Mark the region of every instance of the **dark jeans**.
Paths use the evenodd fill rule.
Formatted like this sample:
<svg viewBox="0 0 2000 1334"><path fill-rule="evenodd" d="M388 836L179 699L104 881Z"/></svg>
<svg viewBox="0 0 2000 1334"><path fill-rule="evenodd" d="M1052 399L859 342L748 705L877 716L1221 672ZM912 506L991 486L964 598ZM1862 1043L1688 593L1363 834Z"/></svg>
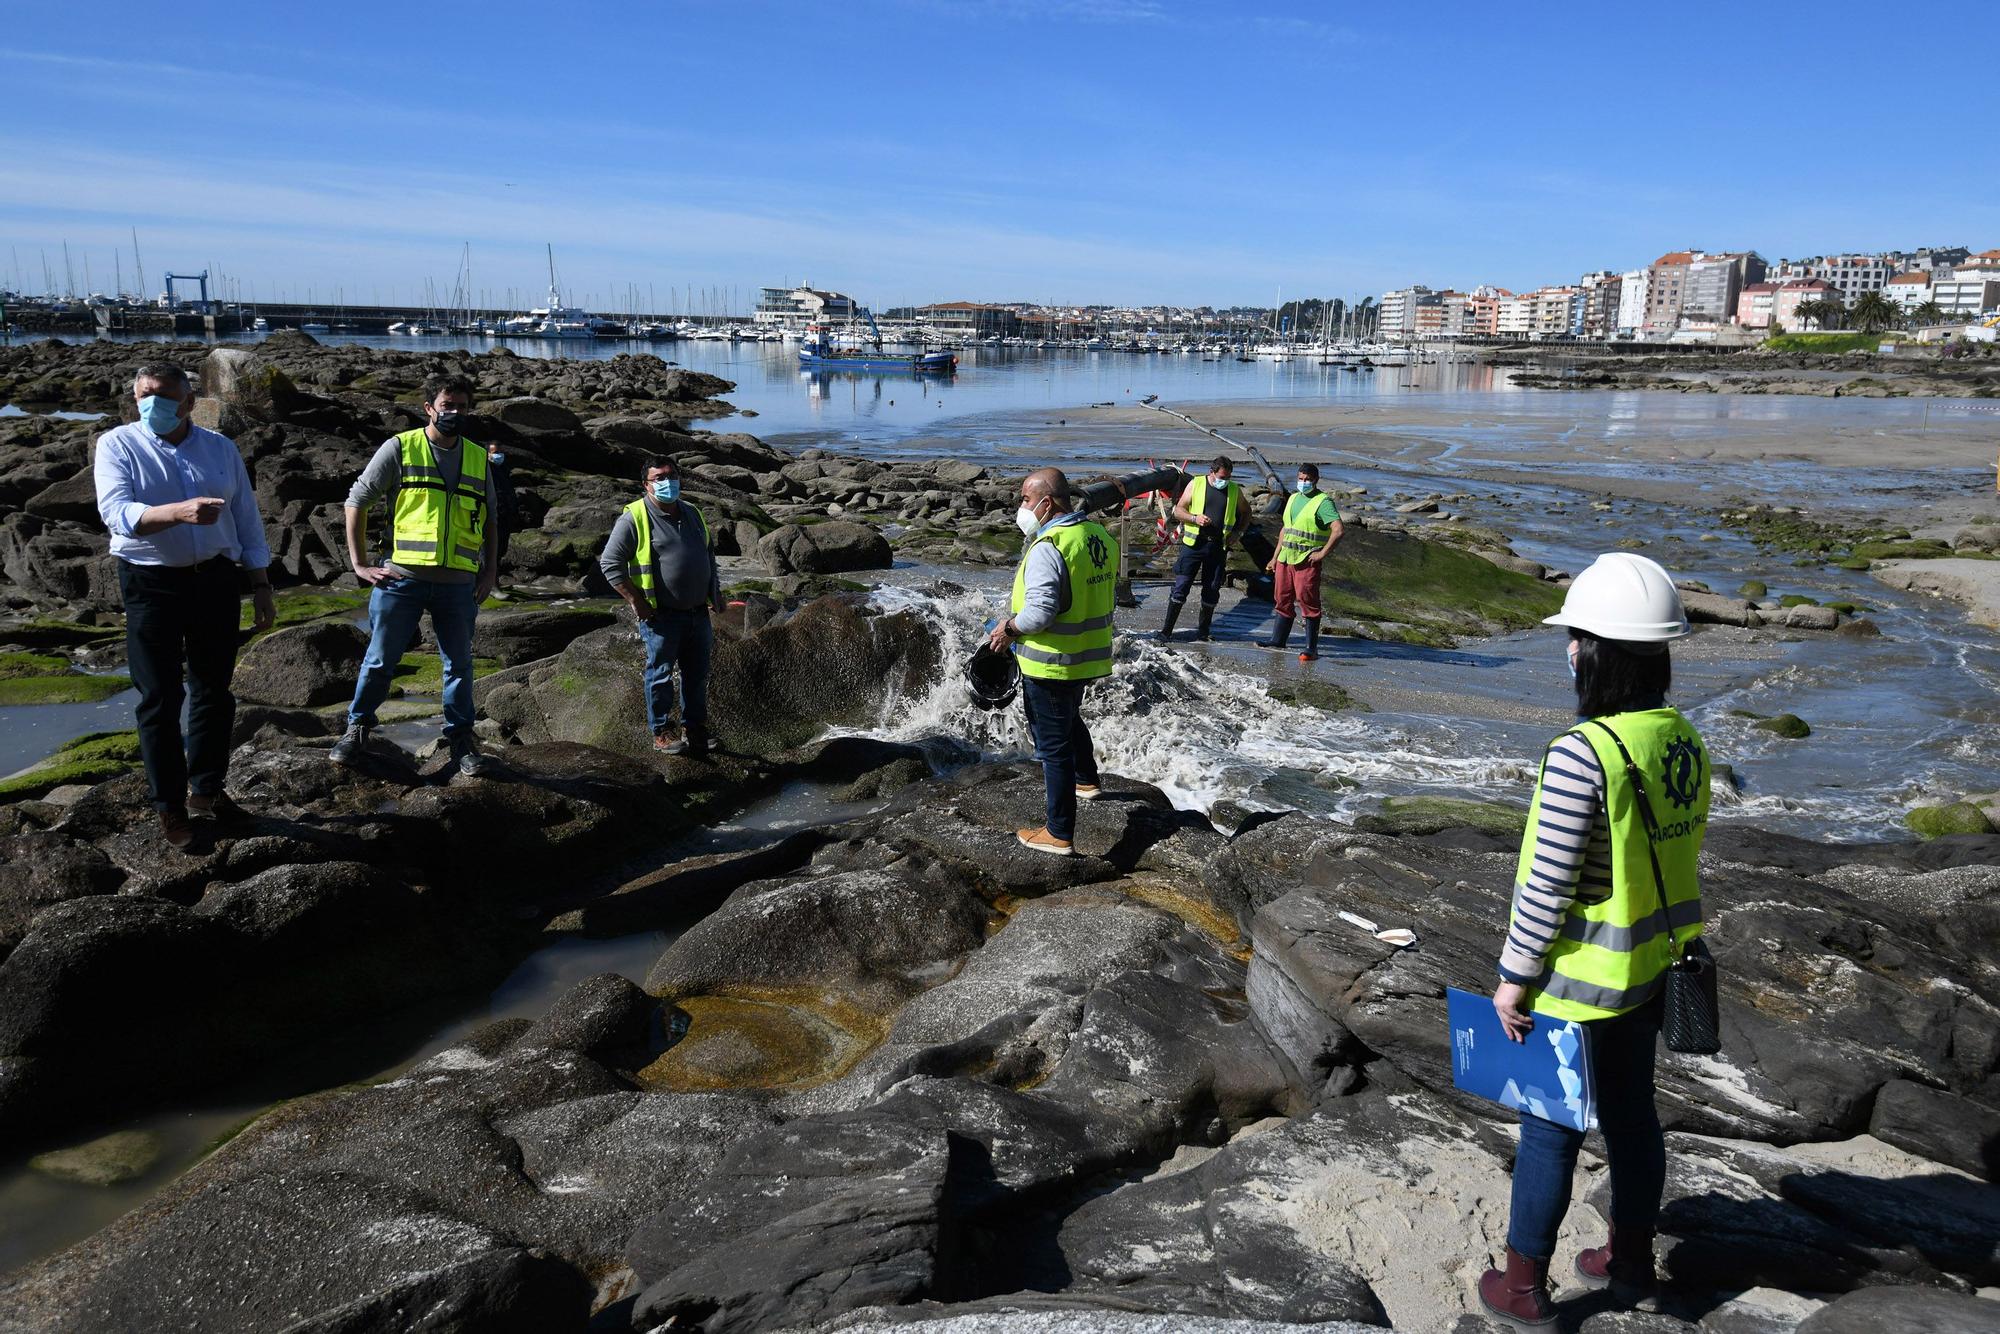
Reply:
<svg viewBox="0 0 2000 1334"><path fill-rule="evenodd" d="M1183 545L1175 562L1173 581L1169 596L1171 602L1177 605L1185 602L1198 576L1201 586L1201 602L1208 606L1215 606L1219 599L1227 562L1227 548L1219 542L1191 547Z"/></svg>
<svg viewBox="0 0 2000 1334"><path fill-rule="evenodd" d="M1613 1018L1589 1022L1591 1059L1601 1133L1606 1147L1611 1183L1611 1226L1621 1231L1652 1231L1659 1213L1665 1174L1664 1138L1654 1102L1654 1067L1662 1004L1658 995L1643 1007ZM1550 1259L1570 1200L1573 1175L1584 1134L1525 1113L1513 1172L1508 1243L1519 1254L1536 1259ZM1552 1021L1538 1016L1538 1025Z"/></svg>
<svg viewBox="0 0 2000 1334"><path fill-rule="evenodd" d="M1090 733L1079 709L1087 682L1078 681L1053 681L1024 676L1021 681L1024 708L1036 747L1035 755L1044 767L1046 795L1046 827L1054 837L1068 841L1074 838L1077 802L1075 791L1076 784L1097 785L1100 777Z"/></svg>
<svg viewBox="0 0 2000 1334"><path fill-rule="evenodd" d="M189 790L208 797L222 793L235 713L230 687L240 635L241 576L235 563L219 558L194 567L145 566L119 561L118 572L125 613L129 672L141 696L136 711L139 741L153 805L158 812L184 807ZM188 704L188 729L184 743L181 726L183 702Z"/></svg>
<svg viewBox="0 0 2000 1334"><path fill-rule="evenodd" d="M375 726L376 712L388 695L396 668L414 640L423 616L428 610L442 665L442 695L445 735L471 737L475 719L472 642L477 610L474 584L434 582L396 576L372 587L369 603L371 638L357 681L348 716L349 725Z"/></svg>
<svg viewBox="0 0 2000 1334"><path fill-rule="evenodd" d="M671 724L676 712L675 667L679 667L681 717L688 727L706 728L708 709L707 691L712 652L713 634L709 613L705 607L685 611L659 608L652 622L638 622L648 655L644 675L649 730L656 731Z"/></svg>

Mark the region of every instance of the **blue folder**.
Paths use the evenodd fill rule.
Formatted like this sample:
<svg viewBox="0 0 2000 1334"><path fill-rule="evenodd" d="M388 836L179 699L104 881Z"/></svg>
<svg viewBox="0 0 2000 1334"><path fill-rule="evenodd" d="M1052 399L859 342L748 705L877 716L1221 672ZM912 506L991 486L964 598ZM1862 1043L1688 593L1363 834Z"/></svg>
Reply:
<svg viewBox="0 0 2000 1334"><path fill-rule="evenodd" d="M1490 997L1450 988L1447 996L1454 1086L1517 1111L1586 1132L1597 1127L1595 1092L1590 1072L1589 1033L1583 1025L1538 1014L1525 1042L1513 1042L1501 1026Z"/></svg>

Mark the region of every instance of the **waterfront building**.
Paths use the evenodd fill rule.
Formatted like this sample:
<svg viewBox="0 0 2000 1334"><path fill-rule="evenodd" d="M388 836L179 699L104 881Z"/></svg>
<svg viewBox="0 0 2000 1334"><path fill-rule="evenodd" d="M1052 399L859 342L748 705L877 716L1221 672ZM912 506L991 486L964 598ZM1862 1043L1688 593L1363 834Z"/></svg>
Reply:
<svg viewBox="0 0 2000 1334"><path fill-rule="evenodd" d="M1532 293L1510 294L1498 298L1496 332L1500 337L1525 339L1532 330L1533 324L1534 298Z"/></svg>
<svg viewBox="0 0 2000 1334"><path fill-rule="evenodd" d="M1642 268L1623 272L1620 277L1617 314L1615 320L1616 335L1623 339L1637 338L1642 334L1651 291L1651 270Z"/></svg>
<svg viewBox="0 0 2000 1334"><path fill-rule="evenodd" d="M1681 307L1682 318L1699 322L1726 322L1734 315L1743 286L1765 279L1767 263L1753 251L1698 255L1688 266Z"/></svg>
<svg viewBox="0 0 2000 1334"><path fill-rule="evenodd" d="M1930 299L1944 307L1944 314L1955 320L1965 320L1992 310L2000 310L2000 265L1993 268L1975 268L1969 264L1958 264L1949 278L1932 278L1930 285Z"/></svg>
<svg viewBox="0 0 2000 1334"><path fill-rule="evenodd" d="M1881 290L1884 296L1899 307L1905 314L1932 299L1933 273L1928 270L1913 270L1891 276Z"/></svg>
<svg viewBox="0 0 2000 1334"><path fill-rule="evenodd" d="M1527 295L1530 305L1528 316L1530 337L1542 339L1569 335L1578 319L1578 307L1582 290L1578 287L1565 285L1540 288Z"/></svg>
<svg viewBox="0 0 2000 1334"><path fill-rule="evenodd" d="M1595 339L1609 339L1617 334L1623 282L1622 275L1611 270L1584 274L1579 283L1582 299L1579 303L1579 317L1572 331L1580 337Z"/></svg>
<svg viewBox="0 0 2000 1334"><path fill-rule="evenodd" d="M1449 289L1418 295L1413 308L1414 333L1418 338L1434 339L1462 337L1472 333L1470 298L1465 294Z"/></svg>
<svg viewBox="0 0 2000 1334"><path fill-rule="evenodd" d="M1391 339L1414 336L1417 326L1416 312L1419 302L1428 299L1433 302L1437 295L1432 289L1419 285L1384 293L1378 301L1376 331L1378 337Z"/></svg>
<svg viewBox="0 0 2000 1334"><path fill-rule="evenodd" d="M852 298L838 292L816 289L804 285L794 288L764 287L752 316L755 324L801 331L813 323L846 323L861 317L865 312Z"/></svg>
<svg viewBox="0 0 2000 1334"><path fill-rule="evenodd" d="M1024 316L1009 306L967 301L951 301L919 307L914 313L930 331L978 336L1012 336L1022 331Z"/></svg>
<svg viewBox="0 0 2000 1334"><path fill-rule="evenodd" d="M1804 323L1797 314L1797 307L1804 302L1838 298L1838 290L1828 281L1818 278L1794 278L1780 284L1773 298L1771 327L1778 332L1798 331Z"/></svg>
<svg viewBox="0 0 2000 1334"><path fill-rule="evenodd" d="M1467 297L1467 322L1470 333L1478 336L1495 337L1500 333L1500 308L1502 301L1515 296L1510 290L1491 285L1481 285Z"/></svg>
<svg viewBox="0 0 2000 1334"><path fill-rule="evenodd" d="M1746 329L1768 330L1772 327L1779 284L1767 281L1749 283L1739 293L1735 313L1735 322Z"/></svg>
<svg viewBox="0 0 2000 1334"><path fill-rule="evenodd" d="M1664 254L1649 267L1650 279L1643 327L1648 336L1665 337L1677 326L1682 312L1689 267L1701 251L1680 251Z"/></svg>

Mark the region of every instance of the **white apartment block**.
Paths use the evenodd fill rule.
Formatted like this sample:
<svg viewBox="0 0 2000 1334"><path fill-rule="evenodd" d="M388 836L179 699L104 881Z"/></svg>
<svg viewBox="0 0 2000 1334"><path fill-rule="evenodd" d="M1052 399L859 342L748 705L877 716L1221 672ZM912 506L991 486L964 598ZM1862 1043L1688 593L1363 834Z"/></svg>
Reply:
<svg viewBox="0 0 2000 1334"><path fill-rule="evenodd" d="M1643 328L1650 290L1651 273L1649 269L1642 268L1624 272L1621 277L1616 323L1616 331L1620 337L1629 338L1636 336Z"/></svg>

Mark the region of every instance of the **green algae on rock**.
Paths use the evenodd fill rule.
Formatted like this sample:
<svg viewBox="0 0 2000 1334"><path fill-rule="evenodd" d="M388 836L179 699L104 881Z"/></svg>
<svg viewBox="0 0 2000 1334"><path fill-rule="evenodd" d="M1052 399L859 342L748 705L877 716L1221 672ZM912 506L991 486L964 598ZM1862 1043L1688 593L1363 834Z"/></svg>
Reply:
<svg viewBox="0 0 2000 1334"><path fill-rule="evenodd" d="M1409 640L1413 631L1448 644L1451 636L1490 634L1534 625L1561 607L1562 591L1534 577L1505 569L1478 555L1404 534L1355 526L1323 563L1322 604L1327 616L1406 627L1398 636Z"/></svg>
<svg viewBox="0 0 2000 1334"><path fill-rule="evenodd" d="M131 678L122 675L104 676L73 672L52 675L0 678L0 707L60 703L96 703L110 698L131 688Z"/></svg>
<svg viewBox="0 0 2000 1334"><path fill-rule="evenodd" d="M1989 834L1997 831L1981 809L1967 802L1960 801L1946 804L1916 807L1905 813L1904 824L1925 840L1953 834Z"/></svg>

